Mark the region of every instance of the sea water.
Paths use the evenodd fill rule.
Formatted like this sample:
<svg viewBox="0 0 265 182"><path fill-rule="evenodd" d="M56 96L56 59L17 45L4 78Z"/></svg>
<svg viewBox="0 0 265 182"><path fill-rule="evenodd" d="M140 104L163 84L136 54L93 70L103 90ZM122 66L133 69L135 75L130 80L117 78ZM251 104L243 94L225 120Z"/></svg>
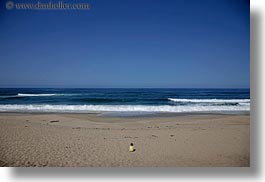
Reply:
<svg viewBox="0 0 265 182"><path fill-rule="evenodd" d="M197 112L205 112L210 113L223 112L249 112L250 108L250 89L157 89L143 89L135 88L131 89L105 88L66 88L68 89L58 88L0 88L0 112L56 112L83 113L100 112L137 113L174 113Z"/></svg>

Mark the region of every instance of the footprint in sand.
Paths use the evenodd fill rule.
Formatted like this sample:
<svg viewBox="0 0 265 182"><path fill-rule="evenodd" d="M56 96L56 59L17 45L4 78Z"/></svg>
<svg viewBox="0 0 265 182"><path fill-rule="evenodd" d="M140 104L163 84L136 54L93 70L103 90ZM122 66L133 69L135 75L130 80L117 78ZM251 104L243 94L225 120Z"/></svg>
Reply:
<svg viewBox="0 0 265 182"><path fill-rule="evenodd" d="M60 122L58 121L60 120L54 120L50 121L50 123Z"/></svg>

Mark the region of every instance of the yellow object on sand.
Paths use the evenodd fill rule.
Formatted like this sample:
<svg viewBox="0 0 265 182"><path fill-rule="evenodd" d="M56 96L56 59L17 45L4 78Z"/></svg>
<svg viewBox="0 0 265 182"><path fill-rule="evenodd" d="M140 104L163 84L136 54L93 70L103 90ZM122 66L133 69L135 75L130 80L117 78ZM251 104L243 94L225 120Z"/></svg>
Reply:
<svg viewBox="0 0 265 182"><path fill-rule="evenodd" d="M133 145L132 143L129 147L129 151L132 152L136 151L135 150Z"/></svg>

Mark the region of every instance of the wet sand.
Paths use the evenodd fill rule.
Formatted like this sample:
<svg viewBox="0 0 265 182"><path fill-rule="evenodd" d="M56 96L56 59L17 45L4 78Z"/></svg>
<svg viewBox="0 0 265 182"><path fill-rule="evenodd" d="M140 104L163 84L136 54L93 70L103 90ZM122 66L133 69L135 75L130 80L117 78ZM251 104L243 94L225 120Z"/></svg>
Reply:
<svg viewBox="0 0 265 182"><path fill-rule="evenodd" d="M229 166L250 167L250 119L249 115L227 115L213 114L171 115L128 117L104 116L97 114L31 114L9 113L0 113L0 166L38 166L89 167L176 167L198 166L209 167ZM130 142L134 144L135 152L129 152L129 148Z"/></svg>

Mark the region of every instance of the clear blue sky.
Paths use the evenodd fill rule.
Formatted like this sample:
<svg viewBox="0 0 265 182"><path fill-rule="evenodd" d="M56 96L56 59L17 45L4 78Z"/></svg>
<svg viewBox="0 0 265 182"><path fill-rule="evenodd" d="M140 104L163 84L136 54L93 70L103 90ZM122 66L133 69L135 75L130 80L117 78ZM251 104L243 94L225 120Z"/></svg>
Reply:
<svg viewBox="0 0 265 182"><path fill-rule="evenodd" d="M209 87L214 88L218 87L227 88L249 88L250 83L250 20L249 1L245 0L90 0L91 10L5 10L5 1L0 1L0 87L168 87L176 88L183 87L202 88Z"/></svg>

